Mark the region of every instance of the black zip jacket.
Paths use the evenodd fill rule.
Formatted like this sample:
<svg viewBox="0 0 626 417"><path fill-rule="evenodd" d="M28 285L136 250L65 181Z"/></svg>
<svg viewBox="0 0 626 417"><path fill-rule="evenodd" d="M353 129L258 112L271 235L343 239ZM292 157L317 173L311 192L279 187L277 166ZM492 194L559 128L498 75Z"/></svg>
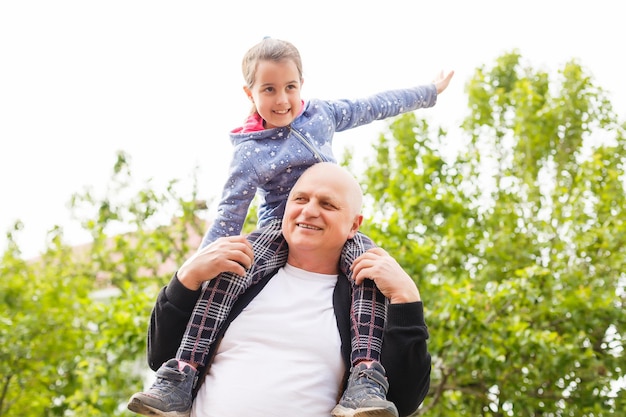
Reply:
<svg viewBox="0 0 626 417"><path fill-rule="evenodd" d="M431 358L427 348L428 330L425 324L422 301L403 304L389 304L386 326L384 335L381 362L385 369L389 383L388 400L394 402L401 416L407 416L416 411L428 392L430 384ZM155 371L165 362L175 356L195 304L201 291L192 291L182 285L175 274L168 285L162 288L152 311L148 334L147 354L149 367ZM351 287L346 277L340 274L333 296L333 303L342 345L341 352L347 370L344 385L347 381L350 367L350 295ZM274 274L270 274L239 297L217 337L219 341L230 324L253 298L259 293ZM196 387L200 387L209 366L199 370L199 382ZM213 359L218 343L213 343L209 357Z"/></svg>

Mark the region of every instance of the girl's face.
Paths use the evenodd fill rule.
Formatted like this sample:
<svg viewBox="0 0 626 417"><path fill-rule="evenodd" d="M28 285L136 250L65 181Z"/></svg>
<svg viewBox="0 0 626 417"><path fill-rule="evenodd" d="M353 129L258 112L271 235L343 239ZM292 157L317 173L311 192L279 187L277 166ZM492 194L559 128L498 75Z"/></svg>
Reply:
<svg viewBox="0 0 626 417"><path fill-rule="evenodd" d="M264 60L259 62L256 69L254 85L250 88L244 86L244 91L254 104L261 118L265 121L264 125L266 129L288 126L301 112L301 98L300 94L303 81L300 77L294 61L286 60L278 62Z"/></svg>

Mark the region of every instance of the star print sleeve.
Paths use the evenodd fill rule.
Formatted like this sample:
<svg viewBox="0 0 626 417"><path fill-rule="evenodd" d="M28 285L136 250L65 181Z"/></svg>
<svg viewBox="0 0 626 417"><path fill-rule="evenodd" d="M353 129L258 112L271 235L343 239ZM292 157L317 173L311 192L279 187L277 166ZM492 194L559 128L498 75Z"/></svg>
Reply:
<svg viewBox="0 0 626 417"><path fill-rule="evenodd" d="M376 120L381 120L419 109L424 108L432 107L436 104L437 98L437 92L434 84L430 84L407 89L392 90L376 94L366 98L353 100L339 100L328 102L335 117L336 131L343 131L370 123Z"/></svg>
<svg viewBox="0 0 626 417"><path fill-rule="evenodd" d="M201 248L206 246L220 237L231 236L240 234L250 206L259 185L259 180L255 168L245 159L239 158L236 152L231 163L229 176L223 188L221 198L217 210L217 214L205 236L202 241Z"/></svg>

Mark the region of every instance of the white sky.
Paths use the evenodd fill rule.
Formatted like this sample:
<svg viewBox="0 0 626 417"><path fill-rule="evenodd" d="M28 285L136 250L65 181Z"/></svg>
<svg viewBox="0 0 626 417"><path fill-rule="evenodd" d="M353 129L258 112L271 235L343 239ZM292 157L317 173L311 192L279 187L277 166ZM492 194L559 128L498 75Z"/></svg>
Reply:
<svg viewBox="0 0 626 417"><path fill-rule="evenodd" d="M6 248L4 233L19 218L26 224L18 240L26 257L44 248L46 232L55 225L62 225L73 244L88 239L76 231L66 206L71 194L90 186L103 192L110 178L117 149L131 154L133 176L141 182L151 177L158 184L176 178L188 180L195 165L200 168L200 191L206 199L219 197L232 151L227 132L241 123L249 108L242 89L240 62L244 52L265 35L290 40L299 48L304 62L304 98L355 98L383 90L428 83L439 70L455 69L456 75L433 109L420 111L433 122L453 130L467 113L464 86L478 65L491 65L496 58L516 47L531 66L554 72L575 57L594 76L596 83L612 93L613 104L623 118L626 111L626 83L622 67L625 30L618 0L437 1L395 0L246 1L60 0L51 1L5 0L0 2L0 251ZM367 158L370 143L386 125L383 121L335 135L335 149L339 156L346 145Z"/></svg>

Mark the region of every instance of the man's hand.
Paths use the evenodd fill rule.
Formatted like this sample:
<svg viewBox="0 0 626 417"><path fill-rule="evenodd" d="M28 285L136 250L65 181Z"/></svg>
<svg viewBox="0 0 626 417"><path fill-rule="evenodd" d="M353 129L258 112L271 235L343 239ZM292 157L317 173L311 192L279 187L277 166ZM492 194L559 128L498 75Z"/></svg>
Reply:
<svg viewBox="0 0 626 417"><path fill-rule="evenodd" d="M369 250L357 258L353 263L352 267L354 280L357 284L361 284L365 278L374 280L379 290L389 299L392 304L413 302L421 300L419 291L415 283L394 258L389 255L383 248L375 248Z"/></svg>
<svg viewBox="0 0 626 417"><path fill-rule="evenodd" d="M178 280L186 287L192 290L196 290L201 287L203 282L213 279L223 272L231 272L235 274L243 276L252 265L254 257L252 246L245 237L246 236L239 236L223 237L201 249L188 259L184 263L177 272Z"/></svg>

